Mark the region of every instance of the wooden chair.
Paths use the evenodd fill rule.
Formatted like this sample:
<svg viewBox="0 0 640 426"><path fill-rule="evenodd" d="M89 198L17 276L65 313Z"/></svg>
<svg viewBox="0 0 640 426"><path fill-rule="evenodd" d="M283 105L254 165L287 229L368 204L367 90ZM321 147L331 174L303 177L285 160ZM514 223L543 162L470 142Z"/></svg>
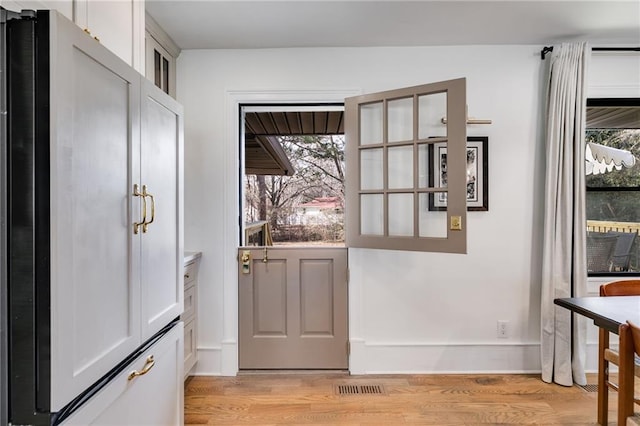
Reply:
<svg viewBox="0 0 640 426"><path fill-rule="evenodd" d="M609 332L602 328L599 329L599 354L598 395L598 404L600 408L599 412L604 416L601 423L607 424L608 402L608 390L612 389L617 392L618 390L618 385L609 379L609 364L613 364L619 367L620 361L619 353L609 348ZM615 296L640 296L640 279L636 280L628 280L614 281L600 285L600 297ZM636 367L635 375L640 377L640 368ZM640 404L640 399L634 398L635 403Z"/></svg>
<svg viewBox="0 0 640 426"><path fill-rule="evenodd" d="M627 323L630 327L636 360L640 357L640 326L627 321ZM633 413L635 414L627 418L627 426L636 426L640 425L640 413ZM640 377L640 367L636 361L635 366L635 375ZM636 402L638 401L634 399Z"/></svg>

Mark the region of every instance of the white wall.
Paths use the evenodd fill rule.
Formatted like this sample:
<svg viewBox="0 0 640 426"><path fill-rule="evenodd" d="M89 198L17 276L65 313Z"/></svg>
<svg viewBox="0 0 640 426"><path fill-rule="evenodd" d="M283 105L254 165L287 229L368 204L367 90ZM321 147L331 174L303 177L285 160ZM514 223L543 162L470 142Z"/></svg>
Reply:
<svg viewBox="0 0 640 426"><path fill-rule="evenodd" d="M469 125L467 134L489 136L489 211L468 213L468 255L461 255L350 249L350 337L352 344L351 373L402 372L512 372L539 371L539 294L542 222L543 124L544 65L539 56L541 46L460 46L456 47L228 50L212 51L184 50L178 61L178 99L185 107L185 249L203 251L199 282L199 355L198 374L235 374L237 370L237 269L236 257L238 212L237 188L238 176L238 103L247 100L335 100L349 94L372 92L461 77L467 77L467 103L471 117L494 120L492 125ZM496 338L496 320L509 320L507 340Z"/></svg>

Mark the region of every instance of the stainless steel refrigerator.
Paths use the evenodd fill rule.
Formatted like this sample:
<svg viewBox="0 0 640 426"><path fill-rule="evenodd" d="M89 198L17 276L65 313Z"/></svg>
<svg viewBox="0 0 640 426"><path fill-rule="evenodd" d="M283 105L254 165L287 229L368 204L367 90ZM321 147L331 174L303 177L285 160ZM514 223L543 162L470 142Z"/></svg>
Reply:
<svg viewBox="0 0 640 426"><path fill-rule="evenodd" d="M181 323L182 191L182 108L100 44L54 11L14 11L0 10L1 81L0 118L1 201L1 351L0 424L43 425L96 423L149 424L156 422L180 423L182 415ZM142 402L142 391L156 403L138 412L130 407Z"/></svg>

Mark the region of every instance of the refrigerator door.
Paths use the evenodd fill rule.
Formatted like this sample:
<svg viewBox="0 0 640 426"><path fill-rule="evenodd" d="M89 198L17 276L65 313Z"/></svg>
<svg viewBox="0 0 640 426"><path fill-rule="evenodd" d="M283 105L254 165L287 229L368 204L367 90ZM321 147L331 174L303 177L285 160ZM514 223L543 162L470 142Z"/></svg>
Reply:
<svg viewBox="0 0 640 426"><path fill-rule="evenodd" d="M67 19L53 11L39 11L26 19L12 19L7 22L8 85L8 169L7 207L9 337L9 423L18 424L51 425L56 413L93 386L141 344L140 309L139 239L132 232L131 222L140 216L140 202L131 196L135 176L139 175L139 129L140 75Z"/></svg>
<svg viewBox="0 0 640 426"><path fill-rule="evenodd" d="M51 302L51 411L57 411L107 373L142 343L140 327L140 235L135 235L132 223L140 218L140 198L132 196L139 172L140 118L140 74L60 14L51 13L51 97L50 104L51 128L50 145Z"/></svg>
<svg viewBox="0 0 640 426"><path fill-rule="evenodd" d="M131 426L183 425L183 367L182 363L183 345L183 324L179 321L166 332L160 333L151 346L141 350L138 355L96 395L85 403L69 417L60 423L65 426Z"/></svg>

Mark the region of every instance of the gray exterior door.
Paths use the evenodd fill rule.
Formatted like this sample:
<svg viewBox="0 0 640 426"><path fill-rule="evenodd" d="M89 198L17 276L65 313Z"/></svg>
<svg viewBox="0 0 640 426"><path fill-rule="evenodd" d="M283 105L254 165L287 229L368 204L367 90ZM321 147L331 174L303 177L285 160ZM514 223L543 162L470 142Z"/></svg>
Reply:
<svg viewBox="0 0 640 426"><path fill-rule="evenodd" d="M239 369L348 369L348 351L347 248L293 248L239 248Z"/></svg>

